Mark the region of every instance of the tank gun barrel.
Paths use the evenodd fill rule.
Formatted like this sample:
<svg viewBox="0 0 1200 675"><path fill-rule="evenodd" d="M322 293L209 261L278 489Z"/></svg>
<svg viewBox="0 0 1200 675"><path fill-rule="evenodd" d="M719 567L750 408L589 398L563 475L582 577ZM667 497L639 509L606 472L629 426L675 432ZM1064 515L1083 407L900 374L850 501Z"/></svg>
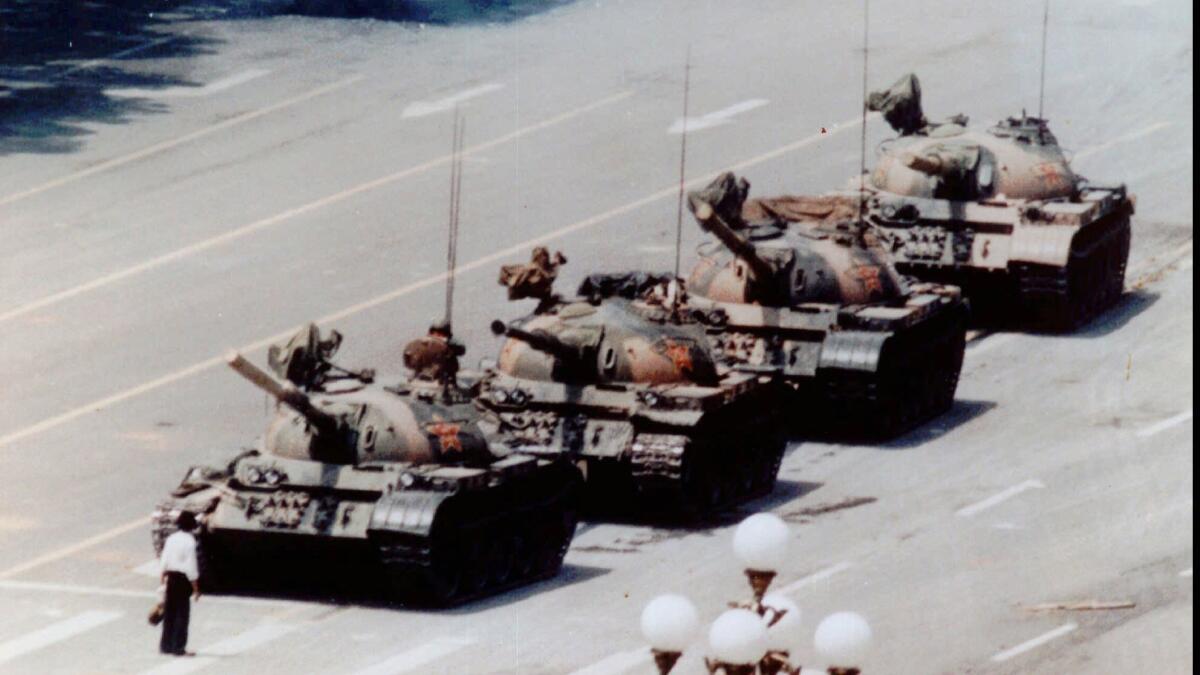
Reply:
<svg viewBox="0 0 1200 675"><path fill-rule="evenodd" d="M770 264L760 257L752 244L733 229L711 204L694 192L689 195L689 206L702 229L713 234L727 248L735 255L742 259L750 268L751 273L757 280L766 280L773 276L774 270Z"/></svg>
<svg viewBox="0 0 1200 675"><path fill-rule="evenodd" d="M321 433L332 433L339 426L337 418L317 408L312 402L308 395L293 386L281 383L270 375L246 359L240 353L233 351L227 357L227 363L236 372L252 384L277 400L291 408L304 417Z"/></svg>
<svg viewBox="0 0 1200 675"><path fill-rule="evenodd" d="M578 347L565 342L555 336L543 331L529 331L507 324L497 319L491 323L491 331L496 335L502 335L524 342L533 348L553 355L564 360L575 361L582 359L583 355L582 350Z"/></svg>

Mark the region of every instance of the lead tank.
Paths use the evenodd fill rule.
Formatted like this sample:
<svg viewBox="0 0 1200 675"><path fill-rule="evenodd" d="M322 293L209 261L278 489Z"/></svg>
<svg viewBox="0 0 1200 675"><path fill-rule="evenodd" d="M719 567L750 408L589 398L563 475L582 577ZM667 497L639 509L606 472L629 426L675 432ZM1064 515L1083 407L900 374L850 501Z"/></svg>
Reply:
<svg viewBox="0 0 1200 675"><path fill-rule="evenodd" d="M587 504L592 511L695 517L771 492L787 442L782 432L776 387L757 373L725 371L717 362L700 324L673 312L667 303L633 302L621 297L594 294L566 299L543 294L535 313L509 323L493 322L493 332L505 336L497 362L482 379L477 400L492 413L496 434L528 453L549 452L568 457L585 468Z"/></svg>
<svg viewBox="0 0 1200 675"><path fill-rule="evenodd" d="M1122 294L1131 238L1130 222L1135 201L1123 185L1105 186L1091 184L1073 171L1046 120L1021 113L984 130L968 127L966 117L958 116L940 124L927 121L921 109L919 80L910 73L887 90L870 94L868 106L882 113L900 136L883 144L868 183L873 195L870 214L901 270L926 280L960 284L976 305L986 307L989 313L1056 330L1072 330L1115 302Z"/></svg>
<svg viewBox="0 0 1200 675"><path fill-rule="evenodd" d="M799 395L795 421L809 429L819 426L875 438L891 437L945 411L952 405L964 354L968 307L957 287L928 283L914 283L898 274L872 231L856 221L860 206L857 195L785 196L748 199L749 183L726 172L703 190L690 192L687 201L700 226L717 240L700 246L700 260L688 278L689 306L706 321L714 349L737 370L773 374Z"/></svg>
<svg viewBox="0 0 1200 675"><path fill-rule="evenodd" d="M153 542L157 552L183 509L195 513L200 520L201 582L210 588L248 579L271 581L300 572L323 576L354 575L352 563L377 572L399 599L437 605L450 604L557 574L574 533L580 482L578 470L567 463L518 452L482 432L471 398L451 383L400 379L385 384L371 373L340 370L328 362L341 337L324 341L312 325L281 349L272 349L271 364L284 383L235 353L228 360L232 369L278 402L276 414L257 448L238 455L224 467L194 466L153 515Z"/></svg>

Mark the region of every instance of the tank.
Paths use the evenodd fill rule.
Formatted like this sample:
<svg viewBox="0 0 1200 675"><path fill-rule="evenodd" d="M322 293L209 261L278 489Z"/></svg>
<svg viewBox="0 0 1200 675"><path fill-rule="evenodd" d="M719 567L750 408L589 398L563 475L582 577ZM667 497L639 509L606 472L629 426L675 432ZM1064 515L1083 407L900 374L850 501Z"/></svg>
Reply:
<svg viewBox="0 0 1200 675"><path fill-rule="evenodd" d="M728 371L719 364L707 340L703 326L660 303L636 302L619 296L591 293L589 297L542 296L535 313L509 323L494 321L492 331L504 339L496 362L481 379L477 400L493 414L494 432L524 452L535 453L546 447L584 467L586 504L592 513L695 518L772 491L787 442L780 425L775 385L757 373Z"/></svg>
<svg viewBox="0 0 1200 675"><path fill-rule="evenodd" d="M921 110L919 81L910 73L887 90L871 94L868 107L881 112L899 135L881 145L868 187L872 192L870 215L901 271L925 280L959 284L984 315L1064 332L1079 326L1115 302L1123 291L1135 202L1124 186L1094 185L1075 173L1045 119L1022 114L982 130L968 126L963 115L941 123L929 123Z"/></svg>
<svg viewBox="0 0 1200 675"><path fill-rule="evenodd" d="M397 378L386 383L369 371L343 371L328 361L341 338L323 339L312 325L282 349L272 348L270 362L282 382L236 353L229 357L229 367L277 401L277 410L257 448L239 454L223 467L194 466L153 514L152 541L157 552L183 509L198 515L202 584L213 589L248 580L271 581L296 574L361 576L351 570L360 565L398 600L437 605L452 604L557 574L574 533L581 481L577 468L552 456L522 453L481 431L479 413L467 393L444 381Z"/></svg>
<svg viewBox="0 0 1200 675"><path fill-rule="evenodd" d="M836 194L817 196L789 195L748 200L749 183L726 172L703 190L688 193L688 204L701 227L716 239L699 246L699 261L688 278L688 305L707 325L707 333L717 354L735 370L772 374L798 395L791 403L799 412L791 417L803 428L831 430L874 438L891 437L945 411L952 405L964 354L968 306L957 287L912 281L898 273L871 228L857 222L860 205L856 195Z"/></svg>

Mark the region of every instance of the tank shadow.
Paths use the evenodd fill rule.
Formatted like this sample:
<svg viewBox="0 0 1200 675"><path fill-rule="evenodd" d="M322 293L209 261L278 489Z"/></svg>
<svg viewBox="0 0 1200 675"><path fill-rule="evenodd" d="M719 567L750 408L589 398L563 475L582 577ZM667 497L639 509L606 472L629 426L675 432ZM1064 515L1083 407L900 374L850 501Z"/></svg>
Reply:
<svg viewBox="0 0 1200 675"><path fill-rule="evenodd" d="M462 614L474 612L520 600L530 596L575 584L608 573L609 569L579 565L564 564L559 574L554 577L514 587L447 607L430 606L391 598L377 571L366 565L351 565L335 570L335 574L329 574L330 570L303 570L270 580L250 579L242 583L228 584L220 590L207 593L215 597L229 597L311 603L339 607L348 606L379 609Z"/></svg>
<svg viewBox="0 0 1200 675"><path fill-rule="evenodd" d="M1153 305L1158 299L1158 295L1142 290L1133 290L1125 293L1111 306L1072 332L1054 331L1032 322L1016 310L997 308L1001 304L993 305L980 305L973 300L971 326L975 329L990 332L1023 332L1037 335L1075 337L1102 337L1118 330L1130 320Z"/></svg>
<svg viewBox="0 0 1200 675"><path fill-rule="evenodd" d="M586 514L577 531L576 537L599 524L613 524L655 528L668 531L689 533L735 524L753 513L772 509L782 504L802 497L824 485L820 483L779 479L772 493L708 514L692 517L669 513L650 513L630 511L591 512Z"/></svg>
<svg viewBox="0 0 1200 675"><path fill-rule="evenodd" d="M101 0L94 2L61 2L57 0L12 0L6 4L0 28L0 153L69 153L82 147L92 124L126 124L135 116L165 112L166 106L143 97L114 95L116 89L156 89L171 86L198 86L193 82L142 67L137 71L120 67L122 59L162 59L188 57L208 52L215 40L169 31L170 24L187 17L170 13L185 0Z"/></svg>
<svg viewBox="0 0 1200 675"><path fill-rule="evenodd" d="M998 404L991 401L980 401L957 399L949 411L915 428L896 438L875 445L881 449L888 450L902 450L922 445L933 441L995 408Z"/></svg>
<svg viewBox="0 0 1200 675"><path fill-rule="evenodd" d="M1143 290L1135 290L1126 293L1112 306L1072 333L1066 335L1070 337L1097 338L1104 337L1120 330L1133 319L1153 306L1160 298L1160 294Z"/></svg>

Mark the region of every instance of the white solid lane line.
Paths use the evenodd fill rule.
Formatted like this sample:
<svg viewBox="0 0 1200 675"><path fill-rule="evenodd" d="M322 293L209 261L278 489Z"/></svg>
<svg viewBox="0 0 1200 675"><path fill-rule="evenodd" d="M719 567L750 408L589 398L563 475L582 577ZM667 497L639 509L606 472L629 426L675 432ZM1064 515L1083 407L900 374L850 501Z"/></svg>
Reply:
<svg viewBox="0 0 1200 675"><path fill-rule="evenodd" d="M1068 623L1007 650L1002 651L991 657L991 661L998 663L1004 662L1074 631L1079 627L1074 623Z"/></svg>
<svg viewBox="0 0 1200 675"><path fill-rule="evenodd" d="M46 182L0 198L0 207L95 174L121 166L173 148L234 126L335 91L365 79L363 75L355 75L271 105L238 115L214 124L162 142L151 145L131 153L98 163L85 169ZM0 315L0 320L11 317Z"/></svg>
<svg viewBox="0 0 1200 675"><path fill-rule="evenodd" d="M497 83L489 83L465 90L438 100L414 102L405 107L401 114L401 118L412 118L425 116L451 110L462 102L502 89L504 85Z"/></svg>
<svg viewBox="0 0 1200 675"><path fill-rule="evenodd" d="M961 517L971 517L985 510L993 507L1013 497L1031 489L1042 489L1046 486L1038 480L1032 479L1008 488L990 497L960 509L955 514Z"/></svg>
<svg viewBox="0 0 1200 675"><path fill-rule="evenodd" d="M67 557L82 550L124 534L136 529L149 526L149 516L143 516L127 523L114 527L83 540L61 548L0 572L0 579L10 578L30 569Z"/></svg>
<svg viewBox="0 0 1200 675"><path fill-rule="evenodd" d="M653 659L649 646L613 654L593 664L572 672L571 675L619 675L641 665L650 663Z"/></svg>
<svg viewBox="0 0 1200 675"><path fill-rule="evenodd" d="M474 640L462 638L438 638L418 647L397 654L379 663L355 672L354 675L398 675L411 672L427 664L454 653L474 644Z"/></svg>
<svg viewBox="0 0 1200 675"><path fill-rule="evenodd" d="M204 648L198 649L196 656L189 658L167 657L169 661L144 673L144 675L186 675L216 663L222 657L234 656L265 644L291 632L298 628L297 624L269 622L260 624L242 633Z"/></svg>
<svg viewBox="0 0 1200 675"><path fill-rule="evenodd" d="M154 577L160 577L161 569L160 561L156 559L152 559L139 565L131 570L134 573L140 575Z"/></svg>
<svg viewBox="0 0 1200 675"><path fill-rule="evenodd" d="M770 102L765 99L752 99L740 102L719 110L711 112L699 117L678 118L668 129L666 133L676 135L681 134L686 129L690 133L730 123L735 116L758 108L766 105Z"/></svg>
<svg viewBox="0 0 1200 675"><path fill-rule="evenodd" d="M122 391L43 420L32 425L0 436L0 448L82 417L200 373L225 362L223 355L199 362ZM595 226L654 202L677 194L679 187L677 183L643 197L519 243L457 267L454 273L462 274L497 262L518 254L527 254L528 249ZM403 286L316 320L317 325L327 325L442 282L447 274L443 272ZM843 122L828 129L728 166L723 170L736 172L808 146L843 130L854 128L861 120L855 119ZM241 347L238 351L252 351L291 337L299 327L292 328ZM685 187L699 186L709 182L717 176L717 171L686 182ZM0 573L0 578L24 571L36 565L28 563ZM354 190L367 189L362 185ZM543 125L554 122L548 119ZM0 315L1 321L8 315Z"/></svg>
<svg viewBox="0 0 1200 675"><path fill-rule="evenodd" d="M784 586L778 590L779 593L789 594L806 587L828 579L849 569L853 566L851 563L843 561L818 571Z"/></svg>
<svg viewBox="0 0 1200 675"><path fill-rule="evenodd" d="M19 592L34 592L77 595L99 597L112 597L146 599L159 598L157 591L141 590L42 582L7 580L0 580L0 590L9 590ZM205 604L279 608L313 607L314 603L308 601L226 595L205 595L204 600Z"/></svg>
<svg viewBox="0 0 1200 675"><path fill-rule="evenodd" d="M202 86L177 86L158 89L136 88L120 88L109 89L104 92L112 96L128 98L194 98L208 96L241 85L269 74L271 71L264 69L252 69L223 78Z"/></svg>
<svg viewBox="0 0 1200 675"><path fill-rule="evenodd" d="M1193 416L1193 408L1144 428L1138 431L1136 435L1143 438L1149 437L1190 420Z"/></svg>
<svg viewBox="0 0 1200 675"><path fill-rule="evenodd" d="M451 159L449 154L355 186L191 244L31 302L0 314L0 323L15 318L162 266L169 263L228 243L293 218L331 205L437 167ZM593 102L581 107L514 131L486 142L466 148L461 154L467 156L518 139L533 132L555 125L600 107L628 97L633 93L626 91Z"/></svg>
<svg viewBox="0 0 1200 675"><path fill-rule="evenodd" d="M29 653L52 645L112 621L122 616L120 612L94 610L84 612L16 638L0 643L0 665Z"/></svg>

